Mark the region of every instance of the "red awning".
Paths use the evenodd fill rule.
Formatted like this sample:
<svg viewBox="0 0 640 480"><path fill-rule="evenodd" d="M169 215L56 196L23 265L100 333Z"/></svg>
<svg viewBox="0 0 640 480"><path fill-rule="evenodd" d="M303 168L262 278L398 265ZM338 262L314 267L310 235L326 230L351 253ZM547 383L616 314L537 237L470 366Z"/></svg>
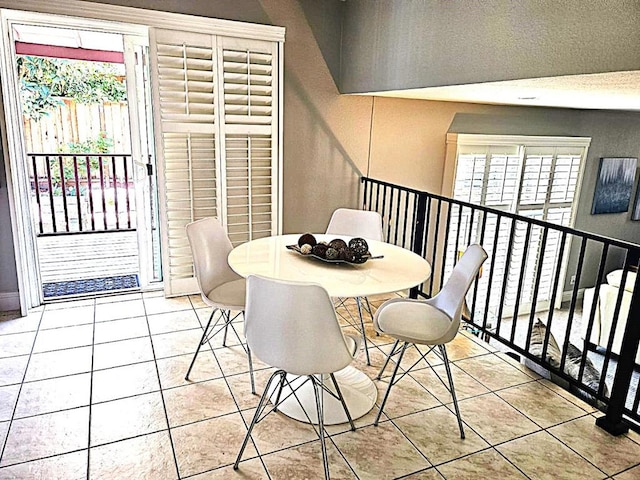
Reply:
<svg viewBox="0 0 640 480"><path fill-rule="evenodd" d="M124 56L123 52L115 51L97 50L48 45L20 42L16 42L15 45L17 55L28 55L55 58L60 58L102 62L117 63L124 64Z"/></svg>

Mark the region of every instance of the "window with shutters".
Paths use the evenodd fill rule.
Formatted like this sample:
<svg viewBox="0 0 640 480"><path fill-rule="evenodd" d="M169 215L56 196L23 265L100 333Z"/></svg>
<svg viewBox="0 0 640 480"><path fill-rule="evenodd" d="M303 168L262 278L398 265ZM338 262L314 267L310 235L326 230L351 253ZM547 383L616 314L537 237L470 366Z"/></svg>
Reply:
<svg viewBox="0 0 640 480"><path fill-rule="evenodd" d="M162 29L153 29L150 38L150 52L156 109L156 142L158 147L160 212L166 229L163 239L163 251L166 295L177 295L196 291L191 253L185 230L187 223L209 216L218 217L228 232L231 241L234 245L281 232L281 189L280 102L281 42L268 40Z"/></svg>
<svg viewBox="0 0 640 480"><path fill-rule="evenodd" d="M449 138L448 143L455 143L455 172L453 180L453 198L565 226L572 226L582 166L590 140L585 138L489 136L481 135L459 135ZM485 228L485 247L489 252L493 251L493 241L497 242L493 289L503 289L504 268L508 268L506 279L505 298L490 298L495 305L489 305L495 311L502 302L505 314L512 310L519 296L519 310L522 314L527 306L533 303L534 284L540 257L543 270L536 303L538 308L548 308L552 293L552 280L556 267L561 238L557 232L550 231L542 252L542 229L534 225L529 233L527 257L524 257L527 226L521 222L513 222L505 217L499 227L497 238L495 234L498 227L495 216L489 216ZM451 218L460 218L462 222L452 222L449 235L476 241L482 217L470 219L471 211L453 206ZM483 305L488 287L486 279L478 284L478 304ZM452 244L446 252L448 265L452 267L458 253ZM518 284L523 268L524 270L522 290L518 291ZM458 224L462 226L472 231L458 231ZM510 253L507 248L511 238L513 242Z"/></svg>

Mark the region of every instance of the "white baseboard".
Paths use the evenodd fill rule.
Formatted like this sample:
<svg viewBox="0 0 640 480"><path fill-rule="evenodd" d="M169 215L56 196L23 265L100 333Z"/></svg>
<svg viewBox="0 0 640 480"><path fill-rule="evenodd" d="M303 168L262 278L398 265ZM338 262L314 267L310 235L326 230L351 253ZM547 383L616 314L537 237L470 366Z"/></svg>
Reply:
<svg viewBox="0 0 640 480"><path fill-rule="evenodd" d="M5 311L20 310L20 299L19 292L0 292L0 311Z"/></svg>

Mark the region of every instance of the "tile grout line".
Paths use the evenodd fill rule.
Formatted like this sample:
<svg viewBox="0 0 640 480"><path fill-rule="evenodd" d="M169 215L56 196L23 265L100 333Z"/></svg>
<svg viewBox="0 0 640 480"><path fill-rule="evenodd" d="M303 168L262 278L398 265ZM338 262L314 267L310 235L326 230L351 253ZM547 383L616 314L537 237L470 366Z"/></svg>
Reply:
<svg viewBox="0 0 640 480"><path fill-rule="evenodd" d="M215 361L219 368L223 379L230 393L231 397L233 401L236 406L237 412L236 412L240 417L247 430L248 430L248 424L243 415L237 400L233 394L233 390L232 390L220 361L215 353L216 348L211 345L211 337L207 343L209 349L213 355ZM259 449L252 436L249 439L257 454L257 457L261 463L263 468L266 473L269 480L271 480L271 475L269 472L263 459L263 454L261 454ZM201 324L201 328L205 328L202 324L202 319L198 315L198 320ZM243 373L239 373L230 375L231 376L240 375ZM244 375L248 375L250 372L244 372ZM244 311L243 313L243 325L244 323ZM221 348L230 348L228 347L222 346ZM257 393L256 391L256 396L260 398ZM249 410L252 408L248 408L245 410ZM242 346L242 341L239 345Z"/></svg>
<svg viewBox="0 0 640 480"><path fill-rule="evenodd" d="M504 455L499 450L494 447L496 446L492 446L492 449L499 455L507 462L511 465L518 471L526 478L530 479L531 477L528 475L523 471L514 463L508 458Z"/></svg>
<svg viewBox="0 0 640 480"><path fill-rule="evenodd" d="M17 408L18 403L22 390L27 373L29 365L37 339L45 308L44 307L40 313L40 319L38 322L38 326L35 332L29 355L21 383L20 384L13 408L10 420L9 421L9 427L6 434L0 453L0 463L4 457L6 446L8 442L15 415Z"/></svg>
<svg viewBox="0 0 640 480"><path fill-rule="evenodd" d="M566 447L595 468L604 474L608 477L610 476L617 475L617 473L610 475L606 473L603 469L599 467L585 456L559 438L550 431L549 430L557 426L567 424L579 419L587 417L591 417L592 418L590 414L587 414L549 427L544 430L546 433Z"/></svg>
<svg viewBox="0 0 640 480"><path fill-rule="evenodd" d="M91 458L91 434L92 416L93 394L93 374L95 346L95 335L96 313L96 309L95 296L93 299L93 313L92 332L91 355L90 383L89 394L89 416L88 423L87 456L86 478L89 480L90 476Z"/></svg>
<svg viewBox="0 0 640 480"><path fill-rule="evenodd" d="M490 442L489 442L472 427L465 422L465 426L473 431L484 441L488 444L490 448L499 452L495 447L512 441L519 438L523 438L527 436L542 432L543 430L580 457L587 461L592 466L606 475L607 474L594 464L585 458L569 446L556 437L544 427L543 427L536 422L517 408L505 400L499 397L519 413L532 422L540 429L535 432L531 432L494 445ZM395 422L395 419L426 411L432 410L439 407L441 405L426 409L425 409L420 412L412 412L412 413L392 418L387 417L388 419L413 446L419 452L435 467L436 467L426 456L406 435ZM579 407L552 390L553 389L548 389L560 398L562 398L584 412L584 414L579 416L551 426L549 428L573 421L579 418L583 418L586 416L590 416L590 413ZM472 375L465 371L462 367L458 366L464 373L468 375L488 390L486 394L490 393L496 395L495 391L489 388ZM484 449L474 452L443 463L444 464L466 457L488 449ZM533 383L529 381L496 390L499 391L531 383ZM451 411L444 402L442 402L434 396L441 404L443 406L450 412ZM418 380L414 379L421 387L428 391L428 389L420 382ZM476 398L482 395L478 395L471 398ZM536 379L530 379L533 381L538 382ZM437 468L438 473L442 473ZM543 385L542 385L544 388L549 388ZM509 461L510 465L513 462ZM517 371L520 370L515 367Z"/></svg>
<svg viewBox="0 0 640 480"><path fill-rule="evenodd" d="M160 375L155 352L155 348L152 339L151 330L148 316L146 312L146 306L143 295L142 299L144 314L149 334L148 336L151 346L157 379L160 390L159 390L167 425L167 431L171 447L177 479L181 478L172 432L168 415L167 407L161 382Z"/></svg>

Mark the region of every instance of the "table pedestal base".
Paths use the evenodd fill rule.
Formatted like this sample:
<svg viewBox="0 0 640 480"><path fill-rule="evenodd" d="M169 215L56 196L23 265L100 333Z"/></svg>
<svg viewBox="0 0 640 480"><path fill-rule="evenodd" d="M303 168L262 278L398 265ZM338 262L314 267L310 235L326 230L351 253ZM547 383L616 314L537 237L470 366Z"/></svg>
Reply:
<svg viewBox="0 0 640 480"><path fill-rule="evenodd" d="M367 375L353 367L349 366L334 374L350 414L353 420L362 417L372 409L377 398L377 387ZM293 395L289 396L291 389L285 386L281 394L281 398L289 397L279 405L278 410L287 416L306 423L311 419L312 423L317 424L317 414L313 384L308 382L296 390L296 395L304 407L304 411ZM348 421L341 402L326 392L323 392L323 399L324 425L331 425L349 422ZM294 389L308 378L294 375L287 375L288 380ZM333 383L327 374L324 381L325 386L334 393ZM275 402L277 391L274 386L269 394L271 401Z"/></svg>

